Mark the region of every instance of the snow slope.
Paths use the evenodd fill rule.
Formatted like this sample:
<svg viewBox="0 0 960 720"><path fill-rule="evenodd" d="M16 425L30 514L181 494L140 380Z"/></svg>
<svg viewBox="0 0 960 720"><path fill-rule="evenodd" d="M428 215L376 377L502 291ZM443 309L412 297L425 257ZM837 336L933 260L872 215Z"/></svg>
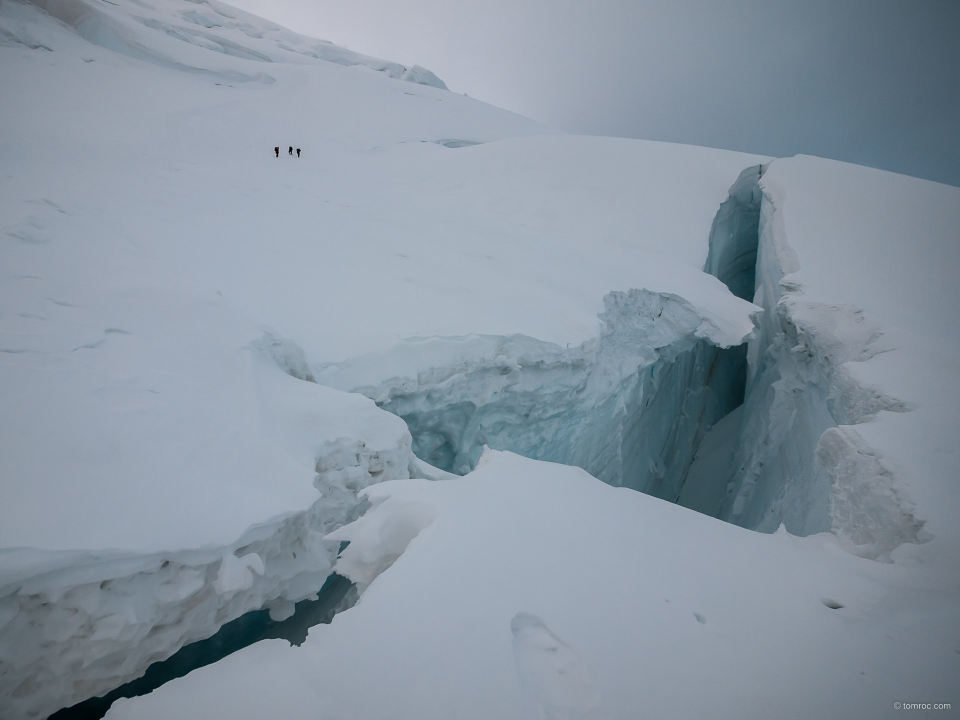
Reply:
<svg viewBox="0 0 960 720"><path fill-rule="evenodd" d="M745 530L645 495L600 483L580 470L491 451L471 475L446 483L411 480L379 484L368 491L375 508L336 534L352 541L336 568L364 585L379 568L373 559L393 554L420 530L398 560L366 588L358 604L326 626L316 626L299 649L278 641L257 644L138 699L117 701L108 715L109 720L228 717L341 718L520 718L847 718L899 717L893 702L948 702L956 688L957 636L943 630L957 627L956 595L946 591L956 578L935 578L923 567L880 564L844 552L830 534L798 539L783 531L768 535ZM542 626L538 634L518 633L516 623L532 615Z"/></svg>
<svg viewBox="0 0 960 720"><path fill-rule="evenodd" d="M0 717L38 717L110 689L246 611L266 606L279 617L316 592L333 566L365 589L360 602L297 649L263 642L111 712L114 717L306 716L355 717L635 717L638 706L656 717L773 714L882 717L895 701L944 700L960 663L956 463L956 311L940 299L957 267L957 189L808 158L776 160L714 150L608 138L572 137L448 91L431 73L356 55L213 2L166 0L1 1L0 10L0 394ZM748 528L834 535L761 535L625 489L613 489L572 468L492 452L462 480L438 473L412 454L471 471L484 444L584 466L598 477L680 502L691 463L704 492L686 492ZM743 425L708 428L736 403L736 346L751 338ZM740 250L759 239L755 306ZM722 460L711 488L707 457Z"/></svg>
<svg viewBox="0 0 960 720"><path fill-rule="evenodd" d="M701 271L712 213L750 156L657 144L553 135L536 123L444 90L427 76L310 41L218 4L178 2L5 2L0 7L3 62L0 122L2 264L2 472L5 500L0 506L0 701L6 717L43 714L113 687L250 608L282 608L315 592L334 557L318 538L357 512L356 491L373 482L425 472L414 461L404 423L364 398L309 384L310 367L391 348L407 336L524 335L563 346L597 339L605 294L638 286L677 296L707 323L704 332L719 344L739 343L751 329L749 306ZM275 158L273 148L294 143L304 156Z"/></svg>
<svg viewBox="0 0 960 720"><path fill-rule="evenodd" d="M735 468L729 499L745 497L766 516L823 523L830 532L795 538L782 527L772 536L743 530L651 498L600 484L577 470L490 451L469 476L441 483L410 481L383 483L366 492L375 507L332 538L351 541L335 567L363 590L358 606L313 631L302 649L263 643L138 699L116 703L110 718L204 717L215 711L243 718L269 711L291 718L475 717L479 718L900 717L905 704L931 710L951 701L960 667L960 548L956 536L956 456L948 441L958 433L954 363L959 335L955 306L938 302L957 268L958 193L954 188L811 158L773 161L758 183L762 191L756 303L766 309L751 345L747 404L708 433L698 463L715 461L720 478L731 477L723 448L739 427L739 459L757 457L775 470L757 473L753 496L743 492L744 467ZM723 499L693 487L691 504L715 504ZM343 371L372 373L380 359ZM691 473L699 484L705 469L698 464Z"/></svg>

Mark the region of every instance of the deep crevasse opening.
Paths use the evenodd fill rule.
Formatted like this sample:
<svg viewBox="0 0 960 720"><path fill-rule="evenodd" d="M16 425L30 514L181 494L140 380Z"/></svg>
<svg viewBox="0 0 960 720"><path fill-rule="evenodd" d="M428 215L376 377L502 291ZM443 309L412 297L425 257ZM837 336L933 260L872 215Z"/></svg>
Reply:
<svg viewBox="0 0 960 720"><path fill-rule="evenodd" d="M413 341L403 350L451 357L451 364L372 385L346 387L337 378L352 362L322 368L317 380L366 394L387 410L405 419L412 435L414 453L422 460L448 472L463 474L475 467L485 445L540 460L579 466L610 485L628 487L666 500L684 502L683 486L702 439L712 426L743 403L747 374L747 345L721 348L696 335L702 319L683 299L666 293L634 290L607 294L600 338L569 350L525 336L448 338ZM753 300L761 198L758 182L763 168L756 166L743 171L713 220L705 271L718 277L737 297ZM727 472L718 472L710 496L722 496L730 479ZM719 504L708 513L719 514Z"/></svg>
<svg viewBox="0 0 960 720"><path fill-rule="evenodd" d="M579 466L609 484L632 488L753 530L772 532L782 525L795 536L831 531L853 552L874 559L889 560L891 551L904 542L924 542L923 522L877 450L867 446L853 427L882 411L907 412L907 404L855 383L844 363L866 360L882 350L877 343L883 332L864 319L861 309L803 302L801 289L783 278L800 268L786 238L777 193L763 187L764 165L743 170L713 220L704 270L724 282L732 293L761 307L756 332L745 346L722 348L696 336L699 317L681 297L641 290L606 295L599 340L567 350L523 336L428 339L426 353L452 357L451 364L373 385L342 387L364 393L408 422L417 456L449 472L465 473L475 466L484 445L537 459ZM317 378L326 383L349 363L324 368ZM417 340L405 349L416 354Z"/></svg>
<svg viewBox="0 0 960 720"><path fill-rule="evenodd" d="M541 460L580 466L601 480L675 501L702 435L710 425L743 402L746 347L720 348L692 337L695 316L675 300L642 290L608 295L607 326L596 350L590 347L564 351L526 337L480 338L477 343L490 346L486 356L448 376L442 372L410 391L402 386L390 388L380 404L406 421L412 434L414 452L419 458L443 470L463 474L475 467L485 445ZM687 330L667 345L623 348L622 323L639 322L686 325Z"/></svg>
<svg viewBox="0 0 960 720"><path fill-rule="evenodd" d="M775 206L758 184L764 170L759 165L743 171L713 221L705 270L719 279L736 295L765 308L751 345L722 348L697 335L703 319L680 297L640 290L608 294L599 339L568 350L524 336L441 338L410 341L401 352L451 359L425 371L372 385L347 387L335 379L351 362L317 369L317 381L363 393L407 422L417 457L445 471L465 473L474 467L485 445L538 459L580 466L607 483L632 488L753 529L772 532L782 521L794 535L831 530L865 556L883 559L900 543L922 541L922 521L915 519L873 450L857 445L856 437L839 425L860 422L879 410L903 410L896 401L860 390L818 346L824 342L823 330L809 325L789 303L790 286L781 282L788 269L778 264ZM301 350L292 363L290 349L272 344L267 348L289 375L314 380ZM248 627L258 628L255 615L242 618L245 642L257 639ZM170 666L181 672L191 663L189 652ZM850 348L850 356L869 356L869 337L862 348ZM413 472L431 473L422 464Z"/></svg>
<svg viewBox="0 0 960 720"><path fill-rule="evenodd" d="M635 489L676 502L701 440L712 424L742 403L746 370L746 346L720 348L697 335L704 320L682 297L633 289L609 294L604 300L603 330L599 339L570 350L522 336L433 339L423 342L451 346L458 362L422 373L413 381L388 382L373 388L357 388L406 421L413 437L414 450L421 459L444 470L463 472L473 469L485 444L539 459L581 466L605 482ZM124 671L94 668L83 697L108 689L140 674L146 655L163 659L187 637L205 636L235 615L219 611L207 630L190 632L185 616L170 626L177 631L170 642L150 653L122 650L119 642L110 656L124 661ZM150 671L150 680L115 690L106 700L76 706L61 717L94 717L102 714L113 698L142 691L145 686L215 660L236 648L213 637L202 646L187 645L183 654ZM716 223L711 238L711 257L716 256L718 277L729 284L744 283L747 252L726 240L714 252L715 235L749 227L735 206L730 222ZM269 354L287 373L303 380L325 382L324 369L313 374L296 345L267 337L256 346ZM354 492L339 489L337 467L353 459L333 459L318 461L324 509L333 499L355 512ZM245 609L255 610L224 631L240 644L254 641L261 635L262 603L244 595ZM291 578L280 594L295 600L306 597L322 583L321 574ZM395 477L398 473L375 470L372 459L364 483ZM284 615L294 610L291 600L271 600Z"/></svg>
<svg viewBox="0 0 960 720"><path fill-rule="evenodd" d="M878 449L870 447L855 428L881 412L907 412L910 405L873 387L862 387L851 375L847 363L863 362L884 351L883 332L859 307L821 303L805 297L801 286L785 278L801 266L788 241L782 212L783 193L775 188L759 188L758 245L754 302L764 309L748 348L748 373L742 419L728 487L718 518L761 532L772 532L782 525L792 534L801 536L830 531L852 552L873 559L891 561L891 552L904 543L924 543L929 537L904 490Z"/></svg>
<svg viewBox="0 0 960 720"><path fill-rule="evenodd" d="M759 246L759 228L762 198L759 182L764 170L764 166L754 166L743 171L731 188L728 199L722 203L712 224L709 241L709 249L704 271L718 278L738 297L753 302L756 290L757 261Z"/></svg>

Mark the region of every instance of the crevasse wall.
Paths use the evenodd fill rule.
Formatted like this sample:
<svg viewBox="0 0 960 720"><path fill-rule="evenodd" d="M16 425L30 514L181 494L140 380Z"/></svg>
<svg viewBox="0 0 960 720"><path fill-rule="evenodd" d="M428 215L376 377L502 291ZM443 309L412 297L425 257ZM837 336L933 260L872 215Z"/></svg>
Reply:
<svg viewBox="0 0 960 720"><path fill-rule="evenodd" d="M484 445L537 459L579 466L609 484L628 487L676 502L699 443L712 424L742 403L746 379L746 346L721 347L697 335L703 319L680 297L640 290L607 294L599 340L566 350L525 336L449 338L410 342L379 360L363 359L327 366L318 373L319 382L364 394L406 421L413 437L413 450L420 459L449 472L466 473L475 466ZM705 271L719 278L737 296L751 301L754 293L760 194L757 183L763 169L757 165L743 171L713 220ZM404 365L411 355L420 357L413 363L422 369L375 383L351 381L356 366L368 362L391 369Z"/></svg>
<svg viewBox="0 0 960 720"><path fill-rule="evenodd" d="M445 470L462 473L474 468L484 445L542 460L577 465L604 481L677 502L688 470L704 434L719 419L744 402L732 473L718 473L717 482L728 484L720 518L759 531L772 532L782 524L796 536L831 530L860 555L884 560L900 543L922 541L922 526L879 453L866 446L853 427L881 410L906 411L905 404L854 382L843 364L867 359L878 352L881 333L858 309L804 301L799 287L784 278L800 267L788 243L779 209L782 197L763 183L765 165L744 169L713 221L705 270L725 283L733 293L762 307L749 346L721 348L697 336L701 318L680 298L641 290L608 294L599 341L567 350L526 337L471 337L412 342L395 352L420 357L419 370L376 383L350 383L352 361L322 369L318 381L363 393L408 422L416 455ZM384 368L404 364L389 356L372 361ZM429 364L437 356L449 356L450 362Z"/></svg>
<svg viewBox="0 0 960 720"><path fill-rule="evenodd" d="M25 549L3 550L5 573L0 579L0 703L4 720L39 718L111 690L142 675L150 664L170 657L183 645L212 636L221 626L249 611L268 607L276 620L290 616L295 602L314 597L330 573L338 547L322 540L327 533L356 518L365 505L356 494L372 483L419 474L407 435L394 446L372 447L364 438L344 438L321 453L316 463L318 500L307 510L252 527L230 546L143 555L114 553L54 552ZM295 377L302 368L302 351L291 343L270 337L253 344L270 354L284 370Z"/></svg>
<svg viewBox="0 0 960 720"><path fill-rule="evenodd" d="M902 402L856 384L843 364L864 361L881 351L882 332L857 308L806 301L800 287L787 278L801 266L788 241L781 213L783 193L759 179L760 201L755 303L765 310L758 318L757 332L748 344L748 369L743 420L734 463L735 472L719 517L735 524L769 533L783 524L789 532L801 536L830 530L859 554L876 559L889 559L889 552L902 543L923 541L922 522L914 517L910 502L896 487L893 476L876 450L868 447L853 427L883 410L902 412L910 409Z"/></svg>
<svg viewBox="0 0 960 720"><path fill-rule="evenodd" d="M831 529L861 555L885 559L898 544L923 540L922 526L879 453L865 444L853 427L881 410L906 411L903 403L857 386L842 365L875 355L880 332L857 309L806 303L786 277L800 266L786 239L776 189L764 187L762 166L744 170L714 219L705 270L763 308L749 346L728 346L683 297L641 290L611 293L605 297L600 338L569 350L524 336L441 338L407 342L372 363L381 368L418 367L377 383L356 382L356 367L370 358L312 369L295 344L269 336L255 344L290 375L365 394L407 422L418 458L447 471L466 472L474 467L485 445L539 459L579 466L604 481L676 502L699 444L711 425L745 401L732 481L720 517L760 531L774 531L781 523L798 536ZM409 438L395 447L374 449L344 440L317 459L317 482L323 496L309 511L254 528L229 547L140 556L39 553L23 560L30 577L4 579L0 588L0 697L14 717L38 717L119 686L189 642L212 635L218 627L248 611L266 606L282 618L296 601L311 596L330 572L333 549L321 540L326 533L353 518L359 510L356 491L374 482L411 476L443 477L413 458Z"/></svg>
<svg viewBox="0 0 960 720"><path fill-rule="evenodd" d="M728 199L722 203L712 223L709 239L709 251L703 270L724 282L733 294L748 301L753 301L756 289L756 270L759 239L758 234L762 195L758 184L765 167L758 165L745 169L730 189Z"/></svg>
<svg viewBox="0 0 960 720"><path fill-rule="evenodd" d="M569 350L524 336L448 338L408 343L394 353L421 355L423 370L375 384L349 384L350 361L318 370L318 381L365 394L408 422L416 456L446 471L463 473L473 469L485 445L542 460L580 466L608 484L630 487L672 501L678 497L684 476L705 430L742 401L743 348L720 348L699 334L704 321L682 297L633 289L606 295L600 338ZM404 363L388 356L377 361L381 367L395 367ZM450 356L450 363L431 367L429 357Z"/></svg>

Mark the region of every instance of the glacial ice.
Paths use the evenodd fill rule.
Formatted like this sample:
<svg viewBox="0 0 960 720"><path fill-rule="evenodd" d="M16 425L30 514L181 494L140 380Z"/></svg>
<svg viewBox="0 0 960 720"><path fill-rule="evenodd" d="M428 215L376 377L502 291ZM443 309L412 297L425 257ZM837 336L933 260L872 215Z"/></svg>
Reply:
<svg viewBox="0 0 960 720"><path fill-rule="evenodd" d="M678 296L644 290L614 291L605 296L600 338L566 349L525 336L415 339L384 354L318 367L318 382L366 395L405 420L412 434L414 454L433 466L459 475L472 471L485 446L547 461L579 466L611 485L627 487L676 502L700 442L712 425L743 403L746 379L746 338L727 335ZM754 299L762 165L744 169L716 215L710 233L705 271L717 277L740 299ZM371 377L372 368L396 368L413 367L418 370L371 385L357 384L357 377Z"/></svg>
<svg viewBox="0 0 960 720"><path fill-rule="evenodd" d="M268 609L275 620L289 614L292 604L313 597L331 573L338 549L323 540L331 530L355 519L366 507L356 494L371 482L408 477L414 459L406 430L384 426L376 408L361 409L346 395L338 425L316 460L315 484L320 493L308 510L291 513L256 524L229 546L152 553L60 551L6 549L0 552L0 660L5 668L0 683L5 712L14 717L44 716L58 709L111 690L143 674L150 664L167 658L184 645L213 635L220 627L252 610ZM300 385L279 372L295 375L302 352L295 344L269 335L251 344L263 356L262 382L278 426L295 424L318 440L323 434L310 418L317 405L296 391ZM306 387L325 394L333 391L303 382ZM328 409L337 403L338 397L327 396Z"/></svg>
<svg viewBox="0 0 960 720"><path fill-rule="evenodd" d="M298 651L263 642L134 700L115 703L107 720L206 720L212 709L239 720L264 717L447 718L468 720L590 717L633 720L639 713L665 719L771 717L861 717L865 708L872 716L895 719L894 698L902 694L949 695L957 677L955 579L929 573L926 567L871 562L842 551L832 534L798 538L782 530L772 534L751 532L639 493L602 484L578 468L536 461L488 450L472 474L447 482L402 481L376 484L364 492L372 504L362 520L341 530L369 558L392 551L371 528L392 526L413 507L427 502L440 511L393 565L374 580L354 607L312 633ZM951 566L946 558L936 561L939 573Z"/></svg>
<svg viewBox="0 0 960 720"><path fill-rule="evenodd" d="M695 510L711 517L719 517L722 505L726 498L728 485L733 479L733 458L738 446L744 405L740 405L718 421L707 431L697 449L696 455L685 478L677 504Z"/></svg>
<svg viewBox="0 0 960 720"><path fill-rule="evenodd" d="M569 350L525 336L448 338L412 341L382 356L317 368L317 381L367 395L384 408L403 418L412 433L414 453L427 463L448 472L465 474L474 468L484 446L511 451L537 459L579 466L611 485L628 487L674 501L678 497L683 479L702 436L710 425L742 402L744 348L735 346L743 337L725 337L680 297L643 290L611 293L606 297L600 339ZM414 364L429 365L438 355L457 359L453 364L428 369L413 376L395 377L374 386L344 386L353 376L354 363L398 368L395 356L415 357Z"/></svg>
<svg viewBox="0 0 960 720"><path fill-rule="evenodd" d="M221 660L225 657L255 643L273 639L282 639L293 645L302 645L312 627L330 622L340 612L353 606L357 598L356 588L348 579L332 573L317 593L317 599L307 599L295 604L286 617L278 617L273 608L251 611L223 625L211 637L185 645L168 658L152 664L142 676L112 690L104 695L88 699L51 715L52 720L72 720L102 717L117 699L141 696L173 680L184 676L193 671Z"/></svg>
<svg viewBox="0 0 960 720"><path fill-rule="evenodd" d="M702 696L764 686L780 711L801 677L837 702L833 685L928 687L930 676L955 674L956 562L956 353L957 323L949 303L956 269L956 190L805 158L776 160L660 143L554 135L535 123L451 93L389 81L386 76L437 84L421 70L360 58L212 2L49 2L0 4L3 102L3 268L3 459L8 501L0 525L0 716L29 717L111 688L251 609L277 620L320 587L334 565L366 588L363 602L324 631L313 652L283 656L284 643L265 643L126 708L161 708L153 717L190 716L163 705L187 686L238 717L264 717L290 702L312 718L321 691L345 716L384 717L368 678L383 679L399 712L470 696L477 718L510 717L525 688L545 714L580 705L549 679L556 667L525 644L525 672L511 658L511 618L527 612L535 646L564 638L569 668L588 668L603 697L629 697L623 717L640 705L658 717L706 717ZM482 450L484 445L583 467L603 479L774 535L758 535L648 497L596 483L583 471ZM310 151L296 164L272 157L277 135L308 138ZM716 716L770 715L770 708L730 704ZM836 668L810 661L827 646L844 649ZM50 20L38 6L69 15L67 26ZM337 393L311 381L368 395ZM691 689L691 672L709 680Z"/></svg>
<svg viewBox="0 0 960 720"><path fill-rule="evenodd" d="M290 376L362 393L405 420L412 434L414 454L385 474L380 456L370 455L364 467L354 467L341 446L316 464L326 505L345 508L336 521L307 519L302 527L335 527L355 517L360 508L354 496L371 482L409 475L439 479L472 471L486 446L583 468L611 485L628 487L721 516L719 501L732 474L720 471L697 473L697 487L684 486L702 441L716 421L739 424L746 380L746 337L731 334L677 295L640 290L607 294L599 339L569 349L520 335L414 339L378 356L311 368L301 347L269 330L252 345ZM760 521L728 511L727 519L770 532L782 521L797 535L831 528L870 557L885 557L902 542L916 542L921 526L890 480L878 490L871 453L848 432L836 429L835 416L850 420L879 409L900 409L899 404L875 397L864 399L853 382L838 372L837 391L817 395L819 377L798 398L810 408L792 413L765 405L762 377L773 373L755 359L775 363L777 376L767 383L782 382L790 366L774 350L759 351L754 345L773 335L782 345L782 328L794 321L781 319L780 328L763 327L784 305L771 309L763 290L778 284L780 265L763 263L771 256L770 205L760 211L760 166L744 170L713 222L706 268L744 300L757 285L756 300L767 309L750 352L750 380L741 433L726 427L719 452L731 451L736 441L738 467L731 486L757 506ZM206 570L180 566L180 575L153 593L171 610L208 586L228 604L236 594L244 600L232 610L217 609L213 625L198 612L179 615L180 639L158 638L157 646L168 650L188 640L207 636L220 624L248 610L266 607L280 619L332 571L332 541L351 539L337 566L363 590L402 555L410 542L438 515L433 504L405 500L407 507L390 508L389 525L369 525L377 543L362 539L368 521L361 519L344 531L326 536L310 528L300 542L309 557L328 559L308 572L289 573L284 589L254 590L266 568L277 572L277 554L261 557L249 544L206 563ZM808 442L808 448L795 452L803 464L792 468L794 485L806 482L801 499L780 493L779 502L790 511L775 515L775 503L760 492L747 496L744 468L751 452L769 452L766 441L756 442L758 425L788 444ZM110 688L142 671L144 661L164 655L142 653L144 636L134 628L154 626L154 619L140 625L121 616L100 619L94 641L109 641L112 654L120 643L137 643L139 663L108 672L94 662L83 696ZM369 367L411 367L427 369L372 385L345 385ZM876 340L876 332L854 317L850 325L861 332L864 349ZM760 486L777 488L775 475L758 474ZM784 424L794 417L813 426L805 436L802 425ZM91 654L88 646L76 643L70 651ZM277 546L281 554L294 545L287 539ZM100 596L88 606L110 607ZM752 272L759 242L759 275ZM143 592L145 586L128 585L126 592ZM449 363L433 367L438 357L448 357ZM799 524L789 512L805 513Z"/></svg>
<svg viewBox="0 0 960 720"><path fill-rule="evenodd" d="M730 189L728 198L722 203L712 224L708 244L709 249L704 271L720 279L735 296L753 302L755 294L761 196L761 192L758 184L764 170L764 165L745 168Z"/></svg>
<svg viewBox="0 0 960 720"><path fill-rule="evenodd" d="M733 479L718 517L749 528L771 533L782 524L796 536L830 531L847 540L859 555L889 560L891 551L903 543L918 543L927 537L905 492L896 490L890 471L884 468L876 452L863 441L852 426L869 420L882 411L907 412L910 404L856 383L846 364L864 361L890 348L881 329L855 307L827 305L802 299L802 287L784 278L800 270L800 264L788 241L781 210L783 193L756 176L752 195L762 194L758 216L758 248L755 302L765 309L748 350L749 371L741 431L736 450Z"/></svg>
<svg viewBox="0 0 960 720"><path fill-rule="evenodd" d="M883 350L882 333L857 310L791 301L792 286L782 278L800 267L785 238L775 200L762 182L766 165L747 167L731 187L712 223L704 271L717 277L734 295L764 308L755 315L758 330L748 338L719 340L703 329L706 323L681 297L641 290L607 294L599 339L566 349L525 336L415 339L379 356L365 357L318 368L319 382L366 395L408 423L416 455L432 465L458 475L472 471L485 446L537 459L581 467L608 484L632 488L764 533L783 525L796 536L830 531L847 540L856 553L880 560L904 542L917 543L926 537L909 501L877 456L848 425L862 422L882 411L906 412L907 404L855 383L843 363L866 360ZM699 467L689 488L684 487L702 441L721 418L727 420L705 452L714 467ZM375 384L358 384L357 378L376 376L375 368L408 368L407 372Z"/></svg>

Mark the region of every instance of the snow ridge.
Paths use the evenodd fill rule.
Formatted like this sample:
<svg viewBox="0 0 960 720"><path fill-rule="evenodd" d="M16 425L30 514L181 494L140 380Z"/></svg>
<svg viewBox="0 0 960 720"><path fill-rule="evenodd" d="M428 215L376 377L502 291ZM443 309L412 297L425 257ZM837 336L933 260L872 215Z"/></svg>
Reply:
<svg viewBox="0 0 960 720"><path fill-rule="evenodd" d="M72 28L88 42L149 63L186 72L216 75L232 82L252 82L273 83L276 79L262 71L243 72L224 66L221 61L223 55L259 63L324 61L346 66L362 66L394 78L446 90L446 84L430 71L417 65L407 66L370 57L330 43L301 35L215 0L184 1L165 4L163 11L135 1L102 4L78 0L28 0L33 4ZM173 13L167 12L172 6L177 10ZM191 46L188 51L181 43Z"/></svg>

